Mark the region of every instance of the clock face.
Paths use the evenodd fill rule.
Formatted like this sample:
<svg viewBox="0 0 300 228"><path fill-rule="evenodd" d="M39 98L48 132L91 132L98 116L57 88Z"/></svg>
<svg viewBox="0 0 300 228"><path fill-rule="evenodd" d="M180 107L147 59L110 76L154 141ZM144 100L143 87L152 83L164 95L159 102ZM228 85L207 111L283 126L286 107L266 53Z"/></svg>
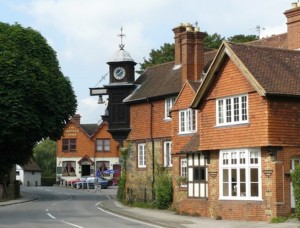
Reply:
<svg viewBox="0 0 300 228"><path fill-rule="evenodd" d="M113 74L116 79L120 80L124 78L126 73L125 69L122 67L118 67L114 69Z"/></svg>

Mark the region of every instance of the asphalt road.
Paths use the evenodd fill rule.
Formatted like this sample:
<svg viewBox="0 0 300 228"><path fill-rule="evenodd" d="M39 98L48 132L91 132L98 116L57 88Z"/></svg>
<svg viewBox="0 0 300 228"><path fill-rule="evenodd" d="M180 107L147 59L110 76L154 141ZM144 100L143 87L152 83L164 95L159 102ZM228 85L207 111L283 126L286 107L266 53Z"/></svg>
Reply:
<svg viewBox="0 0 300 228"><path fill-rule="evenodd" d="M109 189L102 190L102 193L96 192L96 193L92 190L86 191L56 187L30 187L23 189L23 191L38 196L37 200L25 203L12 205L8 206L0 207L0 228L47 228L51 227L66 228L74 227L79 228L105 228L148 227L155 227L148 224L120 216L113 215L100 209L100 202L103 201L108 200L108 196L103 192L105 191L109 194Z"/></svg>

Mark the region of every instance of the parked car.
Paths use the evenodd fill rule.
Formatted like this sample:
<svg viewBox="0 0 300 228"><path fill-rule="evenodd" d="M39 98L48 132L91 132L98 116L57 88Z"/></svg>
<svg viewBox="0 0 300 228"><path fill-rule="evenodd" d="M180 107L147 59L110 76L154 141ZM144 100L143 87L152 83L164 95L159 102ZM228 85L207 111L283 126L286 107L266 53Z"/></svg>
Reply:
<svg viewBox="0 0 300 228"><path fill-rule="evenodd" d="M82 188L83 183L87 181L85 180L90 176L83 176L75 180L71 181L71 184L73 188L78 188L76 189Z"/></svg>
<svg viewBox="0 0 300 228"><path fill-rule="evenodd" d="M101 186L101 188L107 188L109 185L108 179L107 181L105 178L101 177L88 177L86 180L86 181L89 186L89 188L93 188L96 186L94 186L95 184L99 186L100 184Z"/></svg>
<svg viewBox="0 0 300 228"><path fill-rule="evenodd" d="M86 188L93 189L95 188L95 184L99 186L100 184L101 186L101 188L107 188L109 186L109 182L105 179L102 177L91 177L89 176L79 181L73 183L73 187L77 189L83 189L81 188L88 189Z"/></svg>

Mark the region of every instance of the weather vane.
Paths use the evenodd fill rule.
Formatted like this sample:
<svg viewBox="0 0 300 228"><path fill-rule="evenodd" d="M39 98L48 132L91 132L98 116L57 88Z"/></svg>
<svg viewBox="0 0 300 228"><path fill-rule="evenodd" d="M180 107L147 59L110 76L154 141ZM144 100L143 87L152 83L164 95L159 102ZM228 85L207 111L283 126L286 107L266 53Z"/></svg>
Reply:
<svg viewBox="0 0 300 228"><path fill-rule="evenodd" d="M119 46L121 50L123 50L125 45L123 43L123 37L127 36L124 34L123 33L123 27L121 27L120 31L121 29L121 33L117 35L121 38L121 44Z"/></svg>

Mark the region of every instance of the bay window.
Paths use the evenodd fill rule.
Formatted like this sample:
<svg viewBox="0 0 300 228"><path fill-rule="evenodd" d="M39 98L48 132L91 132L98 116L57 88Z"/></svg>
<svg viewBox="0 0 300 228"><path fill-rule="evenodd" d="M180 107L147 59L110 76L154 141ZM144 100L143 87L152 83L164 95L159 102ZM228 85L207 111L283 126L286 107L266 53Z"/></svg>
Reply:
<svg viewBox="0 0 300 228"><path fill-rule="evenodd" d="M260 200L262 196L261 189L261 153L259 149L236 149L234 150L221 150L220 153L219 165L220 171L220 199L229 199L252 200Z"/></svg>

